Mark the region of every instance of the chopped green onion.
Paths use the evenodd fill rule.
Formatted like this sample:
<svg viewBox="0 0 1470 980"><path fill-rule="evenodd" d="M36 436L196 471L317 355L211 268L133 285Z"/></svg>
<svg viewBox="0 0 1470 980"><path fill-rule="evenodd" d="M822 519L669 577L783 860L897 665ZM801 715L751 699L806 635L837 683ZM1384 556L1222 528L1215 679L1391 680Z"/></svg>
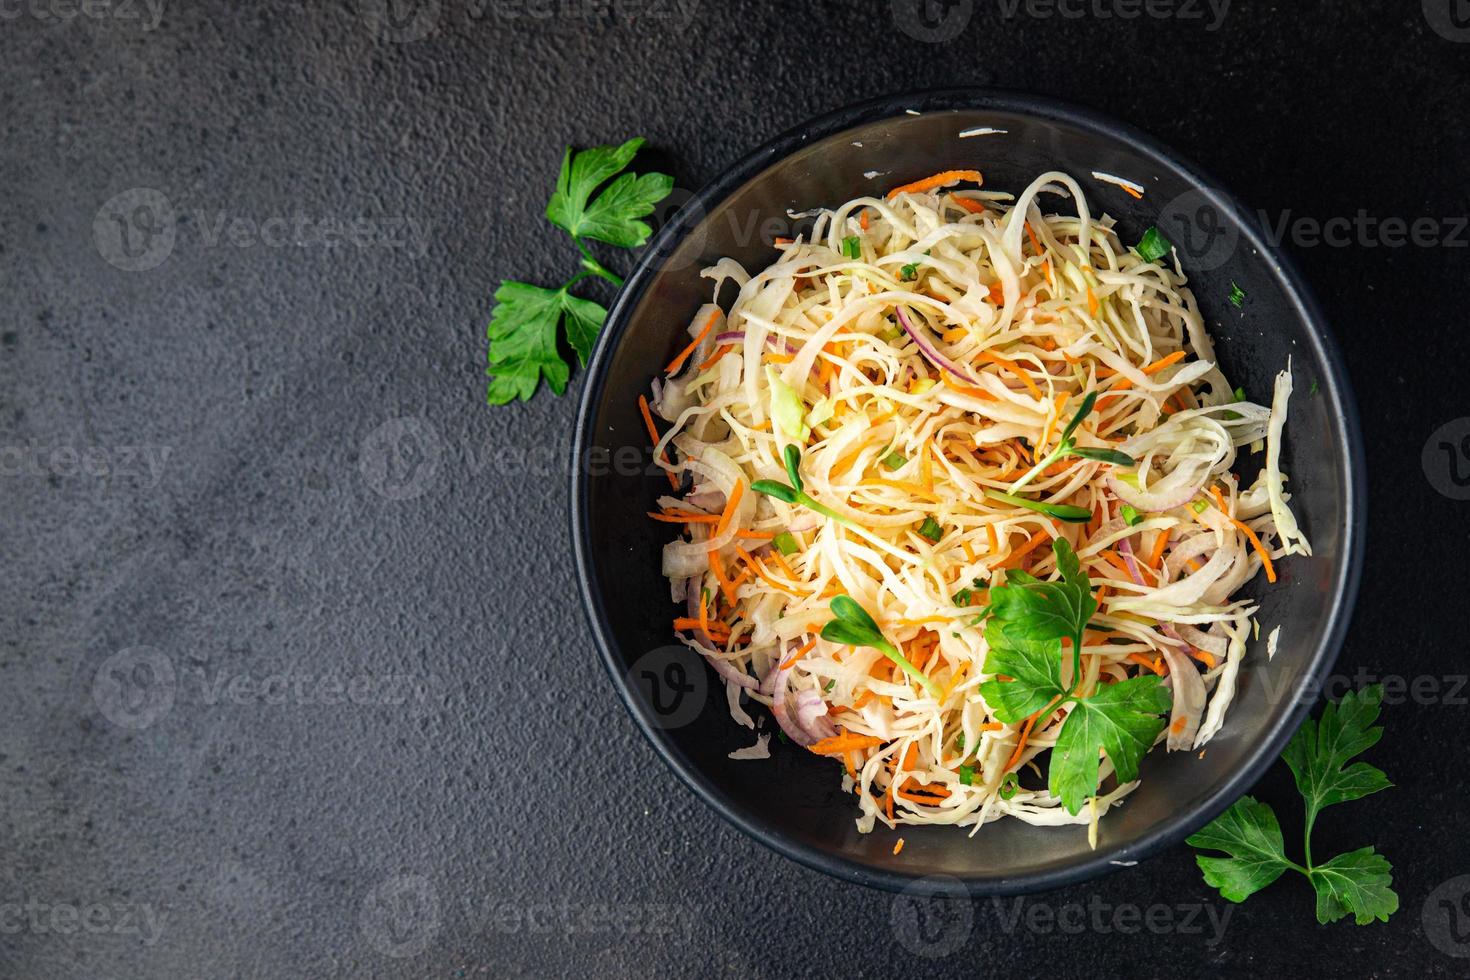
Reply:
<svg viewBox="0 0 1470 980"><path fill-rule="evenodd" d="M1247 397L1243 387L1238 387L1234 389L1233 396L1233 400L1237 403L1246 401Z"/></svg>
<svg viewBox="0 0 1470 980"><path fill-rule="evenodd" d="M1193 512L1197 514L1203 513L1208 507L1208 504L1205 500L1201 499L1193 502L1191 505Z"/></svg>
<svg viewBox="0 0 1470 980"><path fill-rule="evenodd" d="M1169 254L1172 247L1171 243L1162 235L1156 227L1150 227L1144 234L1136 249L1137 253L1147 262L1153 262Z"/></svg>
<svg viewBox="0 0 1470 980"><path fill-rule="evenodd" d="M973 594L972 590L968 588L963 588L954 594L953 601L956 606L965 607L970 605L972 600Z"/></svg>
<svg viewBox="0 0 1470 980"><path fill-rule="evenodd" d="M901 281L911 281L917 278L918 263L911 263L903 266L901 270Z"/></svg>
<svg viewBox="0 0 1470 980"><path fill-rule="evenodd" d="M835 685L835 679L833 679L828 681L824 688L824 692L830 692Z"/></svg>
<svg viewBox="0 0 1470 980"><path fill-rule="evenodd" d="M881 460L882 465L891 471L895 471L899 469L908 462L907 458L895 451L890 453Z"/></svg>
<svg viewBox="0 0 1470 980"><path fill-rule="evenodd" d="M1230 303L1237 308L1241 308L1246 295L1244 291L1232 280L1231 289L1228 298Z"/></svg>
<svg viewBox="0 0 1470 980"><path fill-rule="evenodd" d="M793 535L789 531L784 531L777 534L772 540L772 544L782 556L789 556L795 553L798 549L798 545Z"/></svg>
<svg viewBox="0 0 1470 980"><path fill-rule="evenodd" d="M938 542L943 536L943 528L931 517L926 517L918 530L918 534L934 542Z"/></svg>
<svg viewBox="0 0 1470 980"><path fill-rule="evenodd" d="M1310 395L1314 395L1318 394L1319 390L1319 385L1317 381L1313 380L1310 386L1309 393Z"/></svg>
<svg viewBox="0 0 1470 980"><path fill-rule="evenodd" d="M963 751L965 747L965 736L964 732L959 732L956 738L956 747L958 751Z"/></svg>
<svg viewBox="0 0 1470 980"><path fill-rule="evenodd" d="M1143 520L1142 514L1134 507L1128 504L1124 504L1121 509L1121 514L1128 526L1135 526Z"/></svg>
<svg viewBox="0 0 1470 980"><path fill-rule="evenodd" d="M966 786L970 786L974 784L975 771L973 767L967 765L963 765L958 769L960 783Z"/></svg>
<svg viewBox="0 0 1470 980"><path fill-rule="evenodd" d="M892 342L905 334L900 327L896 326L892 326L878 336L886 342Z"/></svg>
<svg viewBox="0 0 1470 980"><path fill-rule="evenodd" d="M999 795L1004 800L1010 800L1015 796L1019 788L1018 781L1018 775L1014 772L1009 772L1004 777L999 788Z"/></svg>
<svg viewBox="0 0 1470 980"><path fill-rule="evenodd" d="M846 237L843 243L843 252L846 257L855 260L860 259L862 254L861 243L860 237L856 236Z"/></svg>

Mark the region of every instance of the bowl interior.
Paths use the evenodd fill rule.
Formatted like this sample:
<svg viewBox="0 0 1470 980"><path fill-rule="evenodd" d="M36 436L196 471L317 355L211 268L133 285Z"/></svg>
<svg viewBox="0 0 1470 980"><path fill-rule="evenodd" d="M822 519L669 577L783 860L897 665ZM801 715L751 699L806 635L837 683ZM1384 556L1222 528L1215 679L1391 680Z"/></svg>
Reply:
<svg viewBox="0 0 1470 980"><path fill-rule="evenodd" d="M1349 393L1310 304L1233 204L1140 136L1070 110L1002 99L935 96L856 109L792 134L748 159L685 208L656 244L610 317L589 382L578 441L577 538L594 627L629 707L680 775L736 824L792 857L852 879L891 888L921 876L948 876L976 893L1004 893L1063 885L1151 852L1191 832L1245 790L1277 753L1309 700L1297 696L1331 665L1352 587L1360 503L1349 463L1356 436ZM671 643L669 621L677 612L660 572L660 547L671 535L644 516L668 485L660 472L650 468L636 398L687 340L686 325L711 293L699 270L726 255L754 272L772 259L771 243L801 225L787 211L840 203L950 168L980 168L987 188L1018 192L1042 171L1061 170L1081 183L1094 212L1115 216L1126 243L1156 224L1179 246L1227 378L1268 403L1274 375L1291 360L1296 384L1284 457L1295 512L1315 548L1315 557L1287 559L1275 587L1258 577L1246 591L1259 605L1260 638L1251 643L1228 722L1203 754L1152 752L1143 764L1143 786L1102 822L1096 851L1089 848L1085 827L1039 828L1010 820L988 825L973 837L955 827L911 827L858 834L853 799L840 791L838 766L775 740L768 761L730 761L726 754L755 740L752 732L731 720L723 686L696 657ZM1147 188L1141 201L1091 176L1093 171L1117 174ZM1227 302L1233 281L1247 294L1241 310ZM1267 659L1267 635L1281 624L1278 652ZM1072 202L1049 196L1042 207L1066 211ZM898 835L907 840L900 858L891 854ZM960 133L984 128L1005 132L962 137Z"/></svg>

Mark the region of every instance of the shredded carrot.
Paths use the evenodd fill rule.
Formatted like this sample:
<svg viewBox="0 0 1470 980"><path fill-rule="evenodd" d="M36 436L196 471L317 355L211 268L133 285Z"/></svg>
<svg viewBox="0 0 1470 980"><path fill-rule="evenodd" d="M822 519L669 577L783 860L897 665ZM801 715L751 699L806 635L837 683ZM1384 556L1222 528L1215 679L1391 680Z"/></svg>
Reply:
<svg viewBox="0 0 1470 980"><path fill-rule="evenodd" d="M868 231L870 222L868 209L864 209L861 213L860 218L860 225L863 231Z"/></svg>
<svg viewBox="0 0 1470 980"><path fill-rule="evenodd" d="M715 364L727 354L734 349L734 345L721 345L712 356L698 366L698 370L703 371L711 367Z"/></svg>
<svg viewBox="0 0 1470 980"><path fill-rule="evenodd" d="M965 338L968 332L966 328L962 327L955 327L942 334L941 337L946 343L955 343Z"/></svg>
<svg viewBox="0 0 1470 980"><path fill-rule="evenodd" d="M969 562L974 563L977 559L969 541L968 537L961 540L962 548Z"/></svg>
<svg viewBox="0 0 1470 980"><path fill-rule="evenodd" d="M901 193L920 193L962 181L967 181L983 185L983 178L980 172L973 170L952 170L942 172L920 180L894 188L886 195L890 201Z"/></svg>
<svg viewBox="0 0 1470 980"><path fill-rule="evenodd" d="M965 675L969 668L970 662L966 661L956 670L948 683L942 692L938 704L943 705Z"/></svg>
<svg viewBox="0 0 1470 980"><path fill-rule="evenodd" d="M660 439L655 425L653 421L647 398L640 394L638 400L639 409L651 439L651 445L657 445ZM672 487L677 490L679 486L678 477L670 470L664 470ZM661 455L661 459L666 463L670 462L666 449Z"/></svg>
<svg viewBox="0 0 1470 980"><path fill-rule="evenodd" d="M1049 712L1053 709L1049 705L1030 716L1022 730L1018 741L1012 755L1007 762L1003 771L1009 771L1015 767L1019 761L1026 745L1036 720L1045 712Z"/></svg>
<svg viewBox="0 0 1470 980"><path fill-rule="evenodd" d="M701 588L700 595L699 620L701 630L708 636L710 633L710 625L708 619L708 595L707 591Z"/></svg>
<svg viewBox="0 0 1470 980"><path fill-rule="evenodd" d="M1231 523L1245 534L1256 552L1260 555L1269 582L1275 583L1277 578L1272 561L1255 532L1245 524L1237 519L1228 511L1218 488L1212 486L1209 491L1213 496L1220 510Z"/></svg>
<svg viewBox="0 0 1470 980"><path fill-rule="evenodd" d="M1090 315L1096 317L1099 309L1099 303L1093 290L1089 284L1086 288L1087 301Z"/></svg>
<svg viewBox="0 0 1470 980"><path fill-rule="evenodd" d="M949 790L939 787L940 792L929 793L904 787L897 790L897 795L903 799L923 805L936 806L949 797Z"/></svg>
<svg viewBox="0 0 1470 980"><path fill-rule="evenodd" d="M855 780L857 775L855 766L852 760L852 756L851 752L843 752L842 757L842 761L845 769L849 777Z"/></svg>
<svg viewBox="0 0 1470 980"><path fill-rule="evenodd" d="M1036 255L1040 256L1044 253L1038 238L1028 220L1024 224L1025 230L1033 246Z"/></svg>
<svg viewBox="0 0 1470 980"><path fill-rule="evenodd" d="M758 560L743 548L737 546L735 550L738 556L747 563L756 576L774 588L795 598L802 598L803 594L780 583L772 577Z"/></svg>
<svg viewBox="0 0 1470 980"><path fill-rule="evenodd" d="M695 351L712 329L719 317L720 312L717 308L711 315L705 326L691 343L667 365L665 370L667 375L673 375L677 373L691 354Z"/></svg>
<svg viewBox="0 0 1470 980"><path fill-rule="evenodd" d="M783 237L779 237L774 240L774 246L782 246L789 245L794 243L794 239Z"/></svg>
<svg viewBox="0 0 1470 980"><path fill-rule="evenodd" d="M771 558L775 560L784 573L794 582L800 580L798 576L777 549L773 549L770 553Z"/></svg>
<svg viewBox="0 0 1470 980"><path fill-rule="evenodd" d="M905 844L904 838L899 838L895 844L892 853L896 856L900 854Z"/></svg>
<svg viewBox="0 0 1470 980"><path fill-rule="evenodd" d="M707 554L709 565L726 600L733 607L737 602L733 584L726 576L720 558L718 550L711 549Z"/></svg>
<svg viewBox="0 0 1470 980"><path fill-rule="evenodd" d="M748 530L740 530L736 532L736 537L740 539L765 541L773 539L777 532L764 532Z"/></svg>
<svg viewBox="0 0 1470 980"><path fill-rule="evenodd" d="M1013 550L994 568L1009 568L1016 567L1022 559L1044 541L1052 539L1044 530L1039 530L1030 535L1026 541L1018 548Z"/></svg>
<svg viewBox="0 0 1470 980"><path fill-rule="evenodd" d="M953 200L957 205L965 210L975 214L984 214L987 210L986 206L981 202L973 199L956 196L952 196L951 200Z"/></svg>
<svg viewBox="0 0 1470 980"><path fill-rule="evenodd" d="M1191 656L1206 664L1207 668L1214 669L1217 665L1217 660L1215 656L1207 651L1191 648L1190 650Z"/></svg>
<svg viewBox="0 0 1470 980"><path fill-rule="evenodd" d="M882 739L872 736L856 735L842 729L839 735L820 740L812 744L809 748L813 753L821 755L832 755L871 748L882 744Z"/></svg>
<svg viewBox="0 0 1470 980"><path fill-rule="evenodd" d="M992 555L998 554L1000 549L998 537L994 523L990 523L985 525L988 540L989 550Z"/></svg>
<svg viewBox="0 0 1470 980"><path fill-rule="evenodd" d="M978 730L982 732L995 731L1003 730L1005 726L998 722L989 722L978 725Z"/></svg>
<svg viewBox="0 0 1470 980"><path fill-rule="evenodd" d="M814 647L817 641L814 636L810 641L793 653L787 660L780 664L779 669L784 670L794 665L797 661Z"/></svg>
<svg viewBox="0 0 1470 980"><path fill-rule="evenodd" d="M796 357L791 354L786 354L769 352L765 354L765 359L769 362L779 364L787 364L792 362Z"/></svg>
<svg viewBox="0 0 1470 980"><path fill-rule="evenodd" d="M1144 195L1133 187L1126 184L1120 184L1121 189L1134 198L1142 201Z"/></svg>
<svg viewBox="0 0 1470 980"><path fill-rule="evenodd" d="M669 523L693 523L702 524L707 523L712 524L717 523L719 519L718 515L696 514L677 512L666 511L662 512L648 512L647 516L657 521Z"/></svg>
<svg viewBox="0 0 1470 980"><path fill-rule="evenodd" d="M1157 570L1160 566L1166 546L1170 537L1170 532L1167 528L1158 532L1151 552L1147 561L1147 566L1153 570Z"/></svg>
<svg viewBox="0 0 1470 980"><path fill-rule="evenodd" d="M693 618L683 617L673 619L673 628L677 631L701 630L712 638L728 638L730 634L730 628L723 623L703 621Z"/></svg>
<svg viewBox="0 0 1470 980"><path fill-rule="evenodd" d="M1070 396L1070 392L1063 392L1057 395L1054 405L1054 411L1043 432L1042 438L1038 444L1038 448L1042 448L1048 443L1058 424L1064 407Z"/></svg>
<svg viewBox="0 0 1470 980"><path fill-rule="evenodd" d="M1180 715L1170 726L1170 730L1172 734L1177 734L1183 731L1188 723L1188 717L1184 715Z"/></svg>
<svg viewBox="0 0 1470 980"><path fill-rule="evenodd" d="M1042 394L1040 390L1027 374L1013 361L991 351L986 351L979 354L979 359L995 364L1009 371L1019 378L1036 398L1041 398Z"/></svg>
<svg viewBox="0 0 1470 980"><path fill-rule="evenodd" d="M743 481L737 481L712 536L717 538L725 533L733 520L739 504L743 495L745 485Z"/></svg>
<svg viewBox="0 0 1470 980"><path fill-rule="evenodd" d="M989 299L996 305L1003 305L1005 300L1003 285L997 282L990 287Z"/></svg>
<svg viewBox="0 0 1470 980"><path fill-rule="evenodd" d="M980 388L967 385L960 382L947 372L943 374L946 386L960 394L986 401L994 402L999 400L994 396Z"/></svg>
<svg viewBox="0 0 1470 980"><path fill-rule="evenodd" d="M936 615L915 619L901 619L894 621L894 625L901 627L919 627L936 624L942 624L952 622L951 617L941 616Z"/></svg>
<svg viewBox="0 0 1470 980"><path fill-rule="evenodd" d="M1146 375L1153 375L1172 365L1187 356L1187 352L1181 350L1173 353L1142 368L1142 372ZM1133 388L1131 380L1124 378L1111 387L1110 392L1120 392ZM1111 394L1099 400L1097 407L1102 410L1117 400L1119 396L1115 394Z"/></svg>
<svg viewBox="0 0 1470 980"><path fill-rule="evenodd" d="M921 450L921 458L920 469L921 481L926 493L932 494L934 488L932 472L932 458L930 454Z"/></svg>
<svg viewBox="0 0 1470 980"><path fill-rule="evenodd" d="M1166 672L1156 661L1150 661L1145 655L1138 653L1130 653L1127 658L1130 661L1141 665L1155 672L1160 676L1164 676Z"/></svg>

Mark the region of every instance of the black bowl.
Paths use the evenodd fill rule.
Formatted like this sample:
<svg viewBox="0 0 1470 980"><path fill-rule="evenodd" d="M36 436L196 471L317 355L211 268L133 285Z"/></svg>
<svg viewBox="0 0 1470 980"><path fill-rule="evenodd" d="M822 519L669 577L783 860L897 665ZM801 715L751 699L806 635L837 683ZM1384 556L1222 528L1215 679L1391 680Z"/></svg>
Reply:
<svg viewBox="0 0 1470 980"><path fill-rule="evenodd" d="M1316 697L1345 632L1357 586L1365 516L1361 439L1348 382L1328 329L1296 272L1234 200L1153 139L1098 114L1027 96L960 89L884 99L837 111L783 135L746 157L682 207L650 244L607 320L592 360L576 431L572 503L577 567L594 634L609 673L638 724L681 779L732 823L763 843L813 868L864 884L899 890L921 878L941 889L1000 895L1044 890L1081 881L1157 852L1197 830L1250 788L1277 756ZM1152 752L1142 767L1143 786L1102 821L1095 851L1082 827L1036 828L1013 820L989 824L973 837L956 827L912 827L861 834L853 826L858 811L832 763L773 740L769 761L730 761L726 753L754 741L751 731L731 721L722 685L698 658L672 643L668 622L676 612L660 570L660 547L669 536L644 516L668 484L650 465L636 398L685 342L692 314L711 297L700 268L727 255L755 271L773 259L772 239L793 232L788 211L835 204L950 168L980 168L989 188L1018 192L1043 171L1063 170L1081 182L1095 211L1114 215L1127 242L1155 224L1179 247L1227 376L1259 401L1270 399L1273 377L1292 358L1296 383L1284 455L1295 511L1317 553L1282 561L1281 582L1268 587L1259 575L1247 592L1260 603L1261 638L1251 644L1228 721L1204 754ZM1091 176L1094 170L1134 180L1147 189L1141 201ZM1267 659L1267 632L1282 625L1278 651ZM1233 282L1247 294L1240 310L1228 302ZM961 138L959 133L984 126L1006 132ZM899 835L907 840L900 857L891 853Z"/></svg>

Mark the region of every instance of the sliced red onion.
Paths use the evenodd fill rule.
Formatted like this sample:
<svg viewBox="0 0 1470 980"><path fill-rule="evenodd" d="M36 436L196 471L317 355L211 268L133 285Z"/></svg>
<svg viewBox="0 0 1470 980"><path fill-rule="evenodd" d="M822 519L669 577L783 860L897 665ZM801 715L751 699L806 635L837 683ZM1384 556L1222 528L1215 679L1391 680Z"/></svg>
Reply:
<svg viewBox="0 0 1470 980"><path fill-rule="evenodd" d="M798 724L797 719L793 716L791 700L788 696L788 687L791 674L791 667L782 669L779 662L772 670L775 675L772 680L772 712L781 728L791 740L800 746L807 747L818 740ZM784 657L784 648L778 655Z"/></svg>
<svg viewBox="0 0 1470 980"><path fill-rule="evenodd" d="M795 700L797 724L818 739L836 736L836 729L828 717L828 706L817 691L806 690L797 694Z"/></svg>
<svg viewBox="0 0 1470 980"><path fill-rule="evenodd" d="M1139 490L1118 479L1111 470L1105 478L1109 487L1117 497L1141 511L1156 512L1167 511L1185 505L1199 493L1208 477L1208 469L1201 473L1199 480L1182 489L1173 489L1157 492Z"/></svg>
<svg viewBox="0 0 1470 980"><path fill-rule="evenodd" d="M1193 661L1186 654L1171 646L1163 646L1161 652L1170 669L1169 680L1173 695L1167 742L1167 747L1170 751L1191 747L1202 720L1206 701L1206 692L1203 680Z"/></svg>
<svg viewBox="0 0 1470 980"><path fill-rule="evenodd" d="M748 690L758 690L759 682L727 661L704 652L700 652L720 676L737 685ZM703 631L695 631L697 636L704 636Z"/></svg>
<svg viewBox="0 0 1470 980"><path fill-rule="evenodd" d="M1122 557L1128 570L1128 572L1134 583L1140 586L1148 587L1142 576L1128 539L1124 538L1118 542L1117 551Z"/></svg>
<svg viewBox="0 0 1470 980"><path fill-rule="evenodd" d="M935 366L949 373L967 384L974 385L977 381L957 365L940 354L930 341L923 337L920 331L913 326L901 307L895 307L898 318L904 330L915 342L926 359Z"/></svg>

